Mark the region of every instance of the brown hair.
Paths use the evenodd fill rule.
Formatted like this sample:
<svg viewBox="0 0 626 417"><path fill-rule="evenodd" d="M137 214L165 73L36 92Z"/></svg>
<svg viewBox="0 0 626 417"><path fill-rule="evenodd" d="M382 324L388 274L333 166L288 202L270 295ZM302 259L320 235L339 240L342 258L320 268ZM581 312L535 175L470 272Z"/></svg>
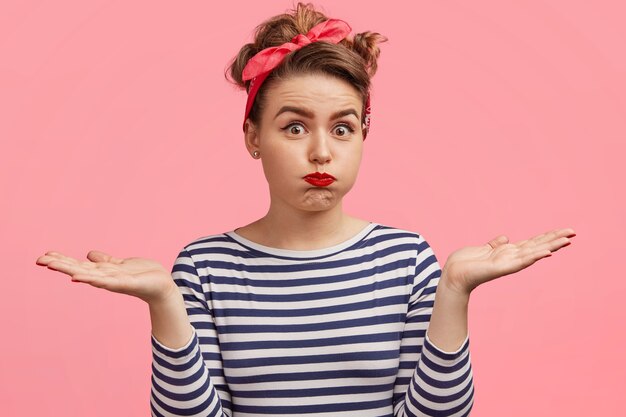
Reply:
<svg viewBox="0 0 626 417"><path fill-rule="evenodd" d="M327 74L346 81L355 87L361 95L363 104L362 117L364 116L365 103L370 86L370 80L377 70L377 60L380 54L378 43L389 40L379 33L367 31L344 39L337 44L321 41L311 43L287 55L282 63L272 71L260 87L249 115L250 120L256 125L260 126L260 118L265 102L265 92L276 80L285 80L294 75L307 74ZM299 2L293 12L277 15L266 20L256 27L253 43L245 44L226 69L225 78L248 92L250 81L242 81L242 72L249 59L262 50L269 47L278 46L289 41L299 34L305 34L314 26L329 19L322 13L315 10L312 4Z"/></svg>

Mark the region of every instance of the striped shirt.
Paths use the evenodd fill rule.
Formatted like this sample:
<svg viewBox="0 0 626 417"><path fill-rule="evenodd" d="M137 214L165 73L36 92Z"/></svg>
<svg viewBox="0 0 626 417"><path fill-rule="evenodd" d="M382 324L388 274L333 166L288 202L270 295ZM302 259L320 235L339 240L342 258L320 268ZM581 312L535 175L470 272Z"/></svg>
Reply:
<svg viewBox="0 0 626 417"><path fill-rule="evenodd" d="M469 349L469 334L457 352L444 351L433 344L426 333L430 320L441 269L433 251L421 234L371 222L355 236L335 246L314 250L291 250L268 247L249 240L233 231L198 238L183 248L173 265L172 276L183 296L193 333L186 345L176 349L168 348L151 335L152 371L150 401L152 416L223 416L236 417L305 415L310 417L335 416L371 417L392 416L468 416L473 405L474 389Z"/></svg>

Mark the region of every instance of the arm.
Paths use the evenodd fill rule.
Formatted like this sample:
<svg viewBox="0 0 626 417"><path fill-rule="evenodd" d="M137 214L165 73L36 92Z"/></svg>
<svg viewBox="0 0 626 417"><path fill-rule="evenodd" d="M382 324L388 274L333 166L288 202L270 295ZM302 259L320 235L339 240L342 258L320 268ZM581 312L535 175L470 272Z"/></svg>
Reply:
<svg viewBox="0 0 626 417"><path fill-rule="evenodd" d="M457 299L450 298L444 290L442 272L434 253L426 241L420 235L413 288L409 303L404 331L401 343L400 367L394 390L394 416L468 416L473 406L474 390L466 320L463 328L463 319L467 317L467 305L463 306ZM446 333L449 319L456 323L456 330L450 332L450 337L444 340L436 339L437 344L430 338L435 318L435 336ZM466 334L461 334L464 328Z"/></svg>
<svg viewBox="0 0 626 417"><path fill-rule="evenodd" d="M467 321L467 312L470 293L481 284L521 270L571 243L570 238L576 235L572 228L557 229L511 244L507 236L501 235L480 246L469 246L453 252L448 258L442 273L433 253L425 241L420 241L414 286L418 291L413 293L409 305L405 334L413 328L422 329L413 323L416 319L427 323L428 333L424 332L423 340L418 338L417 367L404 397L400 375L402 368L411 363L409 358L405 363L401 354L401 368L394 392L394 411L397 416L433 416L442 415L467 416L472 409L474 392L469 352L469 340ZM402 348L410 347L403 338ZM452 353L442 349L455 349Z"/></svg>
<svg viewBox="0 0 626 417"><path fill-rule="evenodd" d="M152 329L152 336L159 341L162 345L167 346L173 350L179 349L187 345L193 335L193 329L190 323L186 310L184 299L176 284L172 281L173 289L169 296L162 300L157 300L149 302L149 307Z"/></svg>
<svg viewBox="0 0 626 417"><path fill-rule="evenodd" d="M485 245L474 247L466 247L452 253L445 264L437 291L437 302L432 313L428 334L429 339L442 349L450 350L459 348L468 334L468 305L471 292L480 285L491 280L516 272L533 264L538 260L550 256L555 251L570 244L569 238L575 236L573 229L555 229L555 230L512 244L508 243L508 237L501 235L491 240Z"/></svg>
<svg viewBox="0 0 626 417"><path fill-rule="evenodd" d="M165 416L169 417L190 415L217 416L229 416L231 412L230 394L224 381L221 355L214 321L206 299L196 267L189 252L185 248L176 259L172 272L172 277L178 288L171 296L162 301L149 304L152 326L151 342L152 346L152 371L150 400L152 416Z"/></svg>
<svg viewBox="0 0 626 417"><path fill-rule="evenodd" d="M137 297L149 303L152 326L152 372L150 402L152 416L162 417L199 415L206 416L230 416L231 397L224 380L222 361L215 325L194 261L187 250L181 251L171 273L153 260L136 257L122 259L94 249L88 253L88 261L83 261L52 251L37 259L37 264L44 265L72 276L72 281L87 283L92 286Z"/></svg>
<svg viewBox="0 0 626 417"><path fill-rule="evenodd" d="M448 278L444 267L436 293L437 302L433 309L428 330L428 334L429 340L443 350L452 351L457 351L468 337L468 308L470 293L458 293L452 290L448 286Z"/></svg>

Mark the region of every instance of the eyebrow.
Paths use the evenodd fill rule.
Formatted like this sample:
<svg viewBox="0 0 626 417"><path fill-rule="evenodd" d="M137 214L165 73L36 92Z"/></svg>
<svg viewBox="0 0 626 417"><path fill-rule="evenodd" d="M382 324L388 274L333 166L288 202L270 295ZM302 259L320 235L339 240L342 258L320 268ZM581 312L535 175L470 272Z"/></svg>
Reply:
<svg viewBox="0 0 626 417"><path fill-rule="evenodd" d="M314 117L313 112L303 108L292 106L283 106L277 113L274 118L275 119L281 114L285 112L292 112L308 118L313 119ZM346 109L342 110L336 112L331 115L331 119L336 119L348 115L353 114L358 120L359 116L355 109L351 108Z"/></svg>

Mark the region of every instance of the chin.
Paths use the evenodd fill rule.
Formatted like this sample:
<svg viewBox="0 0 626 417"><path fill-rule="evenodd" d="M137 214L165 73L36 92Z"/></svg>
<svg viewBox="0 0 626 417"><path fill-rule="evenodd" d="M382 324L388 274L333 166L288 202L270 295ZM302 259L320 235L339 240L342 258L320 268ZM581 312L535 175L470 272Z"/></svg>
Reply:
<svg viewBox="0 0 626 417"><path fill-rule="evenodd" d="M341 202L341 198L337 196L329 190L321 188L323 189L315 189L311 192L307 192L307 194L301 202L299 206L306 210L317 211L330 209L334 207Z"/></svg>

